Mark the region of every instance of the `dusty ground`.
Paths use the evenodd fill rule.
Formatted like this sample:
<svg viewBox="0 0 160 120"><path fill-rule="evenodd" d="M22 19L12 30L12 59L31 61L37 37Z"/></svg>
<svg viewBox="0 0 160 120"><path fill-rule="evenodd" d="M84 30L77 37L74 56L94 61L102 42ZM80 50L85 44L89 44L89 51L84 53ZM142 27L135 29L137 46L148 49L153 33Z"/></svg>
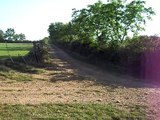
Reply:
<svg viewBox="0 0 160 120"><path fill-rule="evenodd" d="M156 120L160 120L160 88L154 85L150 85L142 82L133 81L133 78L126 76L120 76L115 74L111 74L94 66L81 62L72 58L68 55L58 48L54 47L51 53L54 59L51 61L55 64L47 70L49 72L38 75L33 75L37 80L29 82L10 82L0 81L0 103L21 104L28 104L51 103L81 103L92 102L105 103L109 104L110 103L122 109L130 110L130 106L136 105L139 106L147 106L147 110L149 119Z"/></svg>

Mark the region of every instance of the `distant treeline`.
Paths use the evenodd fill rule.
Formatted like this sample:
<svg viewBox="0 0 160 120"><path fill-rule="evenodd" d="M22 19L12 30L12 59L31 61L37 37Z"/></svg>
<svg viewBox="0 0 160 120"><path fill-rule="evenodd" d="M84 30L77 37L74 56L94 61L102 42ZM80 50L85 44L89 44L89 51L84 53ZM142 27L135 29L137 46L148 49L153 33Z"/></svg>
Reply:
<svg viewBox="0 0 160 120"><path fill-rule="evenodd" d="M16 41L4 40L0 40L0 43L6 43L4 42L11 43L33 43L33 41L27 40L20 41Z"/></svg>
<svg viewBox="0 0 160 120"><path fill-rule="evenodd" d="M92 5L90 5L86 8L79 10L73 10L72 19L70 22L65 24L60 22L51 23L48 29L50 37L50 42L64 47L64 48L69 50L73 52L79 53L80 55L84 56L90 61L99 61L102 63L109 63L125 68L127 72L135 76L145 78L149 68L146 68L146 58L153 56L148 54L154 53L159 50L160 38L156 36L138 36L140 31L144 30L144 25L146 24L146 20L150 20L151 16L155 14L151 7L147 8L145 6L145 1L138 0L134 0L129 3L119 0L111 0L109 3L105 4L99 1ZM133 37L129 37L129 33L133 35Z"/></svg>
<svg viewBox="0 0 160 120"><path fill-rule="evenodd" d="M22 41L26 42L27 41L25 36L26 35L22 33L18 34L14 32L16 31L12 28L8 28L4 33L1 29L0 32L0 42L6 42L4 41L12 42L17 41L20 42L24 42Z"/></svg>

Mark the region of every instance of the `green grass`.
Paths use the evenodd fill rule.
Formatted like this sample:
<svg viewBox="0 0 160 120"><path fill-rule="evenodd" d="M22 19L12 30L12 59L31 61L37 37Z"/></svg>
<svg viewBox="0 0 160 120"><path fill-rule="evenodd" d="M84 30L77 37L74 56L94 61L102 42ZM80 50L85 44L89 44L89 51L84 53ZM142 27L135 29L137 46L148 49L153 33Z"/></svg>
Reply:
<svg viewBox="0 0 160 120"><path fill-rule="evenodd" d="M128 112L121 110L118 109L110 105L102 104L50 104L30 105L10 105L6 104L4 105L0 105L0 120L44 120L145 120L145 117L142 111L138 113L133 111L132 112Z"/></svg>
<svg viewBox="0 0 160 120"><path fill-rule="evenodd" d="M0 79L1 81L5 81L9 80L21 82L22 81L31 81L32 80L32 76L27 74L21 73L13 70L5 66L1 65L0 66Z"/></svg>
<svg viewBox="0 0 160 120"><path fill-rule="evenodd" d="M33 74L42 74L47 72L46 70L41 68L37 68L33 66L25 65L27 64L19 63L17 62L13 63L10 61L6 61L4 64L0 63L0 81L18 81L16 82L32 81L34 79L32 75Z"/></svg>
<svg viewBox="0 0 160 120"><path fill-rule="evenodd" d="M33 43L7 43L8 48L10 56L13 57L17 57L18 55L18 54L22 56L25 56L31 49L33 45L31 44ZM4 43L0 43L0 59L5 58L9 58L8 53L6 48L6 44Z"/></svg>
<svg viewBox="0 0 160 120"><path fill-rule="evenodd" d="M28 65L21 63L15 62L14 64L11 62L6 62L6 67L10 68L18 72L32 74L39 74L47 72L45 70L45 69L36 68L36 67Z"/></svg>

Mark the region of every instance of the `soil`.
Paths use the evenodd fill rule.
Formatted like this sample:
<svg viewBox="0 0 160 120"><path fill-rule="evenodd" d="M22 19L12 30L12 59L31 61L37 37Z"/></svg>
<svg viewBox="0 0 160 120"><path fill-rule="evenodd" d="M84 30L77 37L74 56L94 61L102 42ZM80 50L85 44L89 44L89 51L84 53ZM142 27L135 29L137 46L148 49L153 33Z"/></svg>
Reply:
<svg viewBox="0 0 160 120"><path fill-rule="evenodd" d="M73 58L63 51L55 46L53 48L50 53L53 57L52 61L53 65L46 68L47 73L43 73L38 75L34 74L32 76L37 79L33 81L23 82L16 82L0 81L0 104L29 104L52 103L97 103L112 104L120 108L120 109L124 109L130 111L132 106L145 106L148 117L149 120L160 120L160 87L157 85L153 85L143 82L131 77L123 75L113 74L107 71L93 65L85 63Z"/></svg>

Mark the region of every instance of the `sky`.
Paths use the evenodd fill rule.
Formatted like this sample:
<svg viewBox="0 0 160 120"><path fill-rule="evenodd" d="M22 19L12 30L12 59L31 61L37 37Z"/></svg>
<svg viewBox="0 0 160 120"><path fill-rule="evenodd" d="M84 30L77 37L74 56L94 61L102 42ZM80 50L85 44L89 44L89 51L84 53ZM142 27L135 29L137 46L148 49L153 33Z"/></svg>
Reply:
<svg viewBox="0 0 160 120"><path fill-rule="evenodd" d="M22 33L26 34L26 39L31 40L38 40L43 39L43 38L48 36L48 34L47 30L50 24L50 23L57 22L63 22L65 23L70 21L71 20L72 10L73 8L80 9L85 8L87 5L92 4L98 1L99 0L0 0L0 29L4 31L4 32L9 28L14 28L17 34ZM159 27L158 27L160 19L160 9L159 4L160 6L160 1L158 0L146 0L147 4L145 5L152 7L156 14L153 18L153 20L148 22L147 23L146 27L146 31L141 33L142 34L151 35L155 35L155 34L159 35L160 33ZM101 1L105 2L108 0L103 0Z"/></svg>

